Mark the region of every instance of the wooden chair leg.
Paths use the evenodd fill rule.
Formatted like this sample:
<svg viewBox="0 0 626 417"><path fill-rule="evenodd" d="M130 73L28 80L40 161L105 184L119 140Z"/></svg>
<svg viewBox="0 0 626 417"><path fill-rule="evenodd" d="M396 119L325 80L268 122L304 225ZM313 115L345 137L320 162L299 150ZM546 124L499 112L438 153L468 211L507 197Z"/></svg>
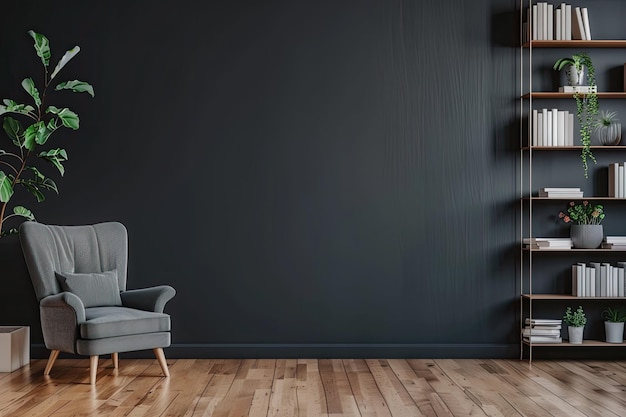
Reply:
<svg viewBox="0 0 626 417"><path fill-rule="evenodd" d="M117 369L118 369L119 365L119 360L118 353L116 352L111 354L111 358L113 363L114 368Z"/></svg>
<svg viewBox="0 0 626 417"><path fill-rule="evenodd" d="M169 377L170 376L165 356L162 348L157 348L153 349L155 355L161 367L163 373L165 377Z"/></svg>
<svg viewBox="0 0 626 417"><path fill-rule="evenodd" d="M92 355L94 356L90 356L90 383L91 385L95 385L97 372L98 362L99 356L97 355Z"/></svg>
<svg viewBox="0 0 626 417"><path fill-rule="evenodd" d="M44 371L44 375L48 376L60 352L59 350L52 350L49 357L47 364Z"/></svg>

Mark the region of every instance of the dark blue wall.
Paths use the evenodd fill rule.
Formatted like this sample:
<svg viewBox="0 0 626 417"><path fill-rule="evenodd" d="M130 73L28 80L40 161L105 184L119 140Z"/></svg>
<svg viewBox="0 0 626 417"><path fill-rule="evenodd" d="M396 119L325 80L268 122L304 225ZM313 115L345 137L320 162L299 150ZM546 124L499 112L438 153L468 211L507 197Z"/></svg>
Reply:
<svg viewBox="0 0 626 417"><path fill-rule="evenodd" d="M130 234L129 288L170 283L179 293L166 309L173 317L173 344L169 356L368 356L513 356L518 349L516 263L518 123L516 119L517 2L512 0L359 0L122 2L38 1L4 4L0 29L0 96L27 100L19 85L24 76L40 74L28 29L34 29L50 38L54 64L66 50L78 43L83 51L64 69L63 78L89 80L96 90L96 98L64 96L81 118L80 131L58 133L52 144L68 149L67 175L58 181L61 193L38 205L23 193L14 200L28 205L43 223L76 224L118 220L126 224Z"/></svg>

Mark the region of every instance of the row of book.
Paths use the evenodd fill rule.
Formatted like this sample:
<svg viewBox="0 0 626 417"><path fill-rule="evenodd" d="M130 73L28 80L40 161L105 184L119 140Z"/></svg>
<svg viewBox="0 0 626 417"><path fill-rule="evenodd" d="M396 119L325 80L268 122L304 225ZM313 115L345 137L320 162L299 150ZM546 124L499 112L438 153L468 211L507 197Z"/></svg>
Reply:
<svg viewBox="0 0 626 417"><path fill-rule="evenodd" d="M602 244L601 248L605 249L622 250L626 250L626 236L605 236Z"/></svg>
<svg viewBox="0 0 626 417"><path fill-rule="evenodd" d="M608 189L609 197L620 198L626 198L626 162L616 162L608 165Z"/></svg>
<svg viewBox="0 0 626 417"><path fill-rule="evenodd" d="M561 334L562 320L558 319L535 319L525 318L525 326L522 331L522 335L525 341L533 343L561 343L562 341Z"/></svg>
<svg viewBox="0 0 626 417"><path fill-rule="evenodd" d="M570 249L574 246L571 238L549 238L537 237L535 238L524 238L523 241L524 247L528 249L553 250L565 250Z"/></svg>
<svg viewBox="0 0 626 417"><path fill-rule="evenodd" d="M532 146L541 146L545 147L560 146L574 146L574 115L568 111L553 109L544 109L540 110L534 109L532 116L532 131L531 136L532 142Z"/></svg>
<svg viewBox="0 0 626 417"><path fill-rule="evenodd" d="M539 197L554 198L582 198L584 194L583 190L579 188L573 187L544 187L539 190L538 195Z"/></svg>
<svg viewBox="0 0 626 417"><path fill-rule="evenodd" d="M589 21L589 13L587 7L573 7L569 4L563 3L557 6L544 2L538 2L527 9L527 15L524 24L523 30L524 42L531 40L591 40L591 33Z"/></svg>
<svg viewBox="0 0 626 417"><path fill-rule="evenodd" d="M572 295L579 297L625 297L625 283L624 270L626 266L626 262L617 262L617 266L614 266L609 263L591 262L587 264L583 263L579 263L572 265Z"/></svg>

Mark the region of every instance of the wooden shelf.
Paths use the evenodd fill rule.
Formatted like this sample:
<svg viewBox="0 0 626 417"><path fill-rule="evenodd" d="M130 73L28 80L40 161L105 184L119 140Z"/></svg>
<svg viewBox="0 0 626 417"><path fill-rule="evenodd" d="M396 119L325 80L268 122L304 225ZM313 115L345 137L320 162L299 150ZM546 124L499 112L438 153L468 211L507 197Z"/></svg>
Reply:
<svg viewBox="0 0 626 417"><path fill-rule="evenodd" d="M609 253L622 253L626 252L626 250L618 249L578 249L574 248L570 249L535 249L523 248L524 251L529 251L535 253L539 252L544 253L552 253L575 252L588 252Z"/></svg>
<svg viewBox="0 0 626 417"><path fill-rule="evenodd" d="M626 343L610 343L598 340L583 340L583 344L572 344L564 340L562 343L532 343L533 347L547 346L556 347L622 347L626 346ZM529 346L530 342L523 340L524 344Z"/></svg>
<svg viewBox="0 0 626 417"><path fill-rule="evenodd" d="M562 151L581 150L584 148L581 146L527 146L520 149L524 150L543 151ZM619 145L617 146L590 146L590 149L595 150L626 150L626 146Z"/></svg>
<svg viewBox="0 0 626 417"><path fill-rule="evenodd" d="M626 297L579 297L570 295L556 294L522 294L522 298L530 300L626 300Z"/></svg>
<svg viewBox="0 0 626 417"><path fill-rule="evenodd" d="M574 97L574 93L554 92L531 92L523 95L522 98L526 99L530 98L539 99L571 99ZM597 95L598 98L609 99L622 99L626 98L626 92L598 92ZM585 94L580 94L583 96Z"/></svg>
<svg viewBox="0 0 626 417"><path fill-rule="evenodd" d="M534 41L527 42L522 45L523 48L577 48L581 47L586 48L626 48L626 40L571 40L567 41L559 40L532 40Z"/></svg>
<svg viewBox="0 0 626 417"><path fill-rule="evenodd" d="M595 197L561 197L557 198L553 197L541 197L533 196L531 197L524 197L523 200L528 201L528 200L537 201L561 201L584 200L597 200L618 201L626 201L626 198L604 197L599 196Z"/></svg>

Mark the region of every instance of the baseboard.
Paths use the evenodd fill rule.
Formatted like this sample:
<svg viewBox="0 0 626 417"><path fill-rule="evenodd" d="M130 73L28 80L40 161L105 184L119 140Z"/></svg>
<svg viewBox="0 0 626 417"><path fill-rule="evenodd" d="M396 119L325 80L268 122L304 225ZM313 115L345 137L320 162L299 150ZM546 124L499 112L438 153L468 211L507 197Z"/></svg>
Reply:
<svg viewBox="0 0 626 417"><path fill-rule="evenodd" d="M434 358L514 358L519 357L519 344L173 344L165 350L166 356L171 359L248 358ZM36 359L43 359L48 357L49 351L42 345L31 345L31 358ZM123 352L119 357L134 358L155 358L151 351ZM62 353L61 357L74 357Z"/></svg>

